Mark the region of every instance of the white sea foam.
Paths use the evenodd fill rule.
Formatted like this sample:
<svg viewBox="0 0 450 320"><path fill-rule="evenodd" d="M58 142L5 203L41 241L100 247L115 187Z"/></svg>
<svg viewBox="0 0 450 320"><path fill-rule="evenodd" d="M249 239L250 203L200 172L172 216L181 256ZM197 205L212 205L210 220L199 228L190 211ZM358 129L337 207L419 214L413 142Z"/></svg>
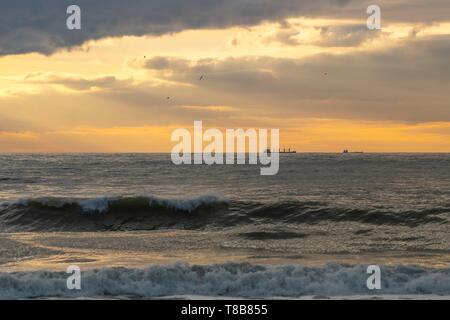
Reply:
<svg viewBox="0 0 450 320"><path fill-rule="evenodd" d="M382 291L369 291L366 286L366 265L349 266L333 264L312 268L291 265L277 266L258 266L247 264L230 264L199 266L190 266L182 263L165 266L154 266L143 269L101 269L82 272L82 290L69 291L66 287L67 274L63 272L47 272L43 271L10 273L0 273L0 298L6 299L29 298L49 298L53 297L68 298L120 297L151 298L174 296L193 296L262 298L279 297L294 298L317 295L325 296L378 295L422 295L427 294L450 295L450 269L427 269L411 266L396 266L382 267Z"/></svg>
<svg viewBox="0 0 450 320"><path fill-rule="evenodd" d="M151 206L155 205L163 206L169 209L175 210L192 212L201 206L213 205L219 202L228 202L225 198L213 195L205 195L197 197L188 199L177 200L173 199L174 200L150 196L149 199L149 205Z"/></svg>
<svg viewBox="0 0 450 320"><path fill-rule="evenodd" d="M81 200L77 201L77 204L81 207L83 212L97 212L102 213L108 211L111 200L112 201L116 200L116 198L111 198L101 197L103 198L98 198L85 200Z"/></svg>

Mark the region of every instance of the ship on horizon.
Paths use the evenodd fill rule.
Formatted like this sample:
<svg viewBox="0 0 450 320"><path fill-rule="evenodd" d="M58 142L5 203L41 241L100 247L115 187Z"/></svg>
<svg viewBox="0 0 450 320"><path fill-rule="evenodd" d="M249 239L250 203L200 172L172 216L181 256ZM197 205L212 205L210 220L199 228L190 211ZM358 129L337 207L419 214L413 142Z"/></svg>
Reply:
<svg viewBox="0 0 450 320"><path fill-rule="evenodd" d="M359 151L351 152L349 150L345 149L343 152L343 154L361 154L365 153L363 151Z"/></svg>
<svg viewBox="0 0 450 320"><path fill-rule="evenodd" d="M285 149L287 148L282 148L284 149L280 149L279 148L278 153L283 154L296 154L297 152L297 151L293 149L291 151L291 148ZM266 151L268 154L272 153L276 152L269 149L266 150Z"/></svg>

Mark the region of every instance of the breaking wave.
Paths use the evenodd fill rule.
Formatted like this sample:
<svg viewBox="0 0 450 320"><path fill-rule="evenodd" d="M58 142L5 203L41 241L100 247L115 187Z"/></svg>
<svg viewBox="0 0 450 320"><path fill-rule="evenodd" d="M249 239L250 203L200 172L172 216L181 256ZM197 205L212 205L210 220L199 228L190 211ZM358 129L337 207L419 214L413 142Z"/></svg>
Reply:
<svg viewBox="0 0 450 320"><path fill-rule="evenodd" d="M348 208L336 207L320 202L283 201L262 203L258 202L232 201L213 195L204 195L199 197L186 199L167 199L154 196L124 197L108 197L88 199L49 198L31 199L0 203L0 232L38 231L116 231L149 230L173 228L192 229L233 226L242 224L265 223L316 224L324 221L343 222L349 221L379 225L403 225L413 227L429 223L447 223L450 211L450 207L440 207L418 210L401 211L359 208Z"/></svg>
<svg viewBox="0 0 450 320"><path fill-rule="evenodd" d="M7 231L110 231L133 230L150 230L162 228L178 227L197 228L199 218L227 207L227 200L217 196L205 195L199 197L187 199L166 199L153 196L125 197L107 197L88 199L49 198L31 199L0 203L0 230ZM184 226L186 222L190 223Z"/></svg>
<svg viewBox="0 0 450 320"><path fill-rule="evenodd" d="M242 297L246 298L297 297L314 295L329 296L384 294L419 295L431 294L450 295L450 269L429 269L412 266L391 266L381 267L381 289L374 292L367 289L367 267L362 265L355 266L332 264L321 267L307 267L290 265L272 266L262 266L247 264L230 264L195 266L181 264L153 266L143 269L130 269L122 268L81 271L81 290L68 290L66 284L68 274L64 272L36 271L32 272L0 273L0 299L66 298L159 298L171 296L188 296L192 295L216 297Z"/></svg>

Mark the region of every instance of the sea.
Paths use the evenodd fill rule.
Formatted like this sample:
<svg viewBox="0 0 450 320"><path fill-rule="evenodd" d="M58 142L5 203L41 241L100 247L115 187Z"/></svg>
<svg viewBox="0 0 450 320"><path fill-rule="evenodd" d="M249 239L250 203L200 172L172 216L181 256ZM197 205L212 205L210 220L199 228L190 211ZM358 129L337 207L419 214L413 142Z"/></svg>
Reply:
<svg viewBox="0 0 450 320"><path fill-rule="evenodd" d="M173 165L169 154L0 154L0 299L99 299L165 299L278 298L287 299L351 297L414 297L445 298L450 296L450 154L322 154L280 154L280 172L273 176L262 176L258 165ZM77 266L81 273L81 290L70 290L67 285L67 268ZM368 265L380 267L381 288L368 287Z"/></svg>

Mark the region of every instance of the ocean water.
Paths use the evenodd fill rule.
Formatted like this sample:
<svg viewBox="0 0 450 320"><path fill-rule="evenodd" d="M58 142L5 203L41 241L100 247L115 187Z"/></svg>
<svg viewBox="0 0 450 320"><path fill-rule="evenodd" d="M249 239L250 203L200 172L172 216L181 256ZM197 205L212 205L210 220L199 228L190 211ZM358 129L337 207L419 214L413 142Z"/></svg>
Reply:
<svg viewBox="0 0 450 320"><path fill-rule="evenodd" d="M1 154L0 159L0 298L99 297L149 298L175 296L238 297L282 297L297 298L310 295L342 296L372 294L366 287L366 266L376 264L382 267L382 289L376 294L429 294L450 295L450 227L450 154L280 154L280 170L277 176L260 176L259 166L243 165L172 165L169 154ZM78 265L83 271L83 290L67 291L65 269L70 265Z"/></svg>

